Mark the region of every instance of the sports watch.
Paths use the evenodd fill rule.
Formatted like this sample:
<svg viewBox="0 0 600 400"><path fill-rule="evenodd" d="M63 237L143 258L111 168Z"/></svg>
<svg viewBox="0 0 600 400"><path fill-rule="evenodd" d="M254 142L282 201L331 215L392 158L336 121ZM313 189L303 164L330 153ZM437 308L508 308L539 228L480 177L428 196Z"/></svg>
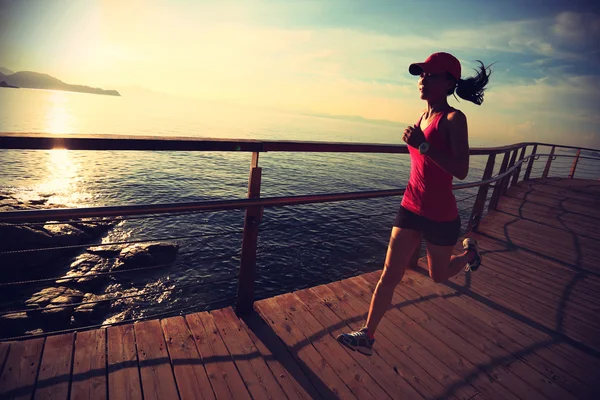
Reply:
<svg viewBox="0 0 600 400"><path fill-rule="evenodd" d="M430 147L430 143L426 141L425 141L421 143L418 148L419 152L421 155L426 154Z"/></svg>

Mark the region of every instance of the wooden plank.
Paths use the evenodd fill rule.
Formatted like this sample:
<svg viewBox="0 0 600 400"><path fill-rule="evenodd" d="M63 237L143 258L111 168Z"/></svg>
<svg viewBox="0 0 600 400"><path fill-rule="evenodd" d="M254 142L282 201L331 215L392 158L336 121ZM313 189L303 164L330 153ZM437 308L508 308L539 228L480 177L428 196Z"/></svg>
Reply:
<svg viewBox="0 0 600 400"><path fill-rule="evenodd" d="M586 383L580 379L581 375L569 368L565 368L565 359L546 350L554 343L558 343L556 339L541 336L535 339L522 334L509 323L504 323L498 312L483 305L479 308L473 305L457 292L444 285L435 285L435 292L443 302L451 303L453 307L444 304L439 306L441 312L449 312L467 326L474 327L478 331L483 333L494 341L500 346L526 362L547 378L540 383L552 386L557 384L581 398L589 398L592 392ZM405 285L414 290L422 296L432 291L432 285L426 284L423 276L411 273Z"/></svg>
<svg viewBox="0 0 600 400"><path fill-rule="evenodd" d="M520 359L516 354L527 354L535 349L535 345L528 349L517 346L501 333L493 330L481 321L469 313L451 303L444 297L438 296L432 298L426 302L419 303L418 307L430 315L435 315L437 319L450 329L462 336L481 340L469 340L473 343L477 343L479 348L483 350L497 362L503 365L525 382L550 399L566 399L575 397L557 384L552 384L551 377L545 376L539 371ZM423 290L420 286L413 284L399 285L398 289L406 293L410 296L427 296L432 294L431 290Z"/></svg>
<svg viewBox="0 0 600 400"><path fill-rule="evenodd" d="M47 337L44 347L39 374L37 379L34 399L52 399L57 400L61 399L68 400L69 388L71 380L71 372L73 356L75 333L68 333L66 334L51 336Z"/></svg>
<svg viewBox="0 0 600 400"><path fill-rule="evenodd" d="M502 281L508 283L528 286L526 294L536 296L539 294L550 299L560 298L566 295L570 296L569 301L576 310L581 312L589 317L597 314L600 309L600 295L592 295L576 290L579 281L585 279L585 274L571 274L569 279L565 279L560 282L548 278L545 274L541 274L530 271L530 266L521 260L515 260L500 254L484 254L485 260L485 271L498 277Z"/></svg>
<svg viewBox="0 0 600 400"><path fill-rule="evenodd" d="M562 200L570 198L573 198L573 200L578 201L583 205L591 205L598 201L586 195L586 192L580 191L580 193L575 192L570 188L558 186L554 184L549 184L539 182L541 183L532 183L525 186L519 185L518 187L512 188L508 193L508 195L525 199L532 197L537 201L542 197L548 198L550 200Z"/></svg>
<svg viewBox="0 0 600 400"><path fill-rule="evenodd" d="M178 399L179 397L165 342L159 320L148 320L141 322L135 323L134 328L140 371L143 396L144 400L157 399Z"/></svg>
<svg viewBox="0 0 600 400"><path fill-rule="evenodd" d="M589 220L577 213L570 213L561 208L553 207L544 204L538 203L528 199L521 199L510 196L506 196L501 199L499 206L499 210L509 210L518 211L526 213L539 214L540 216L544 216L552 218L556 218L560 216L566 216L570 218L575 218L589 226L592 226L593 219Z"/></svg>
<svg viewBox="0 0 600 400"><path fill-rule="evenodd" d="M403 341L402 332L386 320L382 322L378 328L378 335L376 339L377 345L375 349L385 361L388 365L388 368L391 368L406 380L422 398L434 398L439 396L445 389L439 376L443 376L435 368L430 370L421 367L415 359L410 357L409 352L410 344ZM361 316L361 320L365 323L367 317L368 305L360 304L355 301L354 296L340 285L341 281L327 285L333 294L337 296L340 301L345 301L344 306L352 308L357 313ZM355 329L361 328L357 326Z"/></svg>
<svg viewBox="0 0 600 400"><path fill-rule="evenodd" d="M356 352L349 353L370 372L375 380L384 383L383 387L392 398L411 398L406 393L409 387L409 393L415 391L401 374L402 368L396 366L399 360L405 360L408 356L424 368L434 379L438 379L441 385L448 385L452 382L452 378L458 378L457 374L445 365L439 366L429 360L433 358L421 349L413 346L414 342L409 341L400 329L394 331L392 340L388 339L387 331L382 327L382 331L378 332L373 356L369 359ZM332 323L330 331L334 337L349 330L355 330L361 327L360 321L364 321L364 305L358 306L351 304L352 299L339 300L335 293L324 285L295 293L312 311L313 315L323 319L324 323ZM454 398L465 399L473 398L478 392L468 385L453 392ZM406 356L398 358L393 358L388 349L400 346L405 350ZM371 362L374 366L367 369ZM420 384L415 382L416 387Z"/></svg>
<svg viewBox="0 0 600 400"><path fill-rule="evenodd" d="M543 206L532 207L529 203L512 204L504 201L503 204L498 208L498 212L491 215L489 220L492 220L495 215L499 213L505 214L508 217L516 218L541 224L550 226L578 236L582 236L594 240L600 236L600 227L595 223L589 220L583 220L582 217L575 214L567 213L554 209L550 211L542 209Z"/></svg>
<svg viewBox="0 0 600 400"><path fill-rule="evenodd" d="M597 275L600 270L598 264L599 260L595 254L594 245L595 242L580 236L578 239L578 246L582 250L579 254L574 241L572 235L563 235L547 228L536 231L536 229L531 227L522 227L527 221L519 221L509 224L495 224L492 220L485 221L484 219L480 231L493 238L504 241L510 240L512 244L534 253L545 259L555 260L558 262L567 264L568 268L585 270L593 273Z"/></svg>
<svg viewBox="0 0 600 400"><path fill-rule="evenodd" d="M346 350L356 363L357 363L371 375L375 381L379 383L389 396L396 399L406 398L404 387L410 387L406 381L388 365L376 350L372 357L366 357L358 352ZM341 334L357 328L345 314L343 318L332 311L333 304L326 300L321 299L317 294L310 289L306 289L294 293L307 309L321 325L327 329L330 335L334 338Z"/></svg>
<svg viewBox="0 0 600 400"><path fill-rule="evenodd" d="M507 196L526 201L545 205L549 207L557 208L572 213L584 215L588 215L595 219L600 219L600 211L596 211L594 204L587 204L576 200L549 195L545 193L538 193L529 191L511 191Z"/></svg>
<svg viewBox="0 0 600 400"><path fill-rule="evenodd" d="M142 400L142 392L140 378L139 363L137 353L134 328L133 324L108 327L107 332L108 381L108 386L109 398L117 398L127 400Z"/></svg>
<svg viewBox="0 0 600 400"><path fill-rule="evenodd" d="M309 399L320 398L320 396L314 387L278 336L274 333L263 319L255 313L245 315L241 321L242 326L254 344L258 349L290 399Z"/></svg>
<svg viewBox="0 0 600 400"><path fill-rule="evenodd" d="M106 329L96 329L76 333L75 340L71 392L70 398L74 400L91 399L107 399L106 380Z"/></svg>
<svg viewBox="0 0 600 400"><path fill-rule="evenodd" d="M566 268L556 267L553 262L544 260L534 255L529 255L518 249L506 251L502 249L495 250L494 247L499 248L486 242L478 245L484 257L486 267L493 271L504 272L512 275L516 278L542 288L548 287L555 290L565 290L567 286L573 289L577 295L578 303L583 303L594 310L596 305L600 305L600 279Z"/></svg>
<svg viewBox="0 0 600 400"><path fill-rule="evenodd" d="M222 398L233 399L251 399L249 393L227 349L220 336L212 316L207 312L193 314L186 316L186 321L194 337L199 352L202 358L216 397L220 399Z"/></svg>
<svg viewBox="0 0 600 400"><path fill-rule="evenodd" d="M503 310L502 306L484 297L477 294L471 295L471 291L465 292L460 288L462 296L457 296L447 297L452 301L456 301L482 311L486 316L493 317L493 321L485 320L495 328L503 330L510 330L525 340L531 340L537 343L549 343L548 348L543 347L537 350L537 353L543 354L545 358L555 363L555 365L565 369L565 371L573 371L586 382L596 381L595 376L589 375L590 371L597 370L600 366L600 361L571 345L556 339L554 334L545 333L551 330L541 330L535 325L535 321L529 322L518 319L509 311ZM406 274L410 275L410 279L417 277L417 274ZM431 281L426 280L429 284L431 287ZM571 360L577 360L576 364ZM441 287L444 285L435 285Z"/></svg>
<svg viewBox="0 0 600 400"><path fill-rule="evenodd" d="M402 308L401 310L412 319L426 328L433 335L467 359L483 372L489 374L499 382L507 392L511 392L516 396L523 399L538 398L542 394L532 386L507 370L488 353L494 349L484 344L478 335L467 335L462 326L447 319L443 319L442 314L432 313L427 313L422 309L427 301L420 301ZM402 301L410 301L411 297L401 291L402 285L398 285L395 295L399 295ZM374 288L376 281L363 280ZM354 283L350 280L346 280L347 288ZM439 357L447 357L440 353Z"/></svg>
<svg viewBox="0 0 600 400"><path fill-rule="evenodd" d="M212 312L210 314L214 321L215 326L219 333L222 344L230 355L247 389L253 398L271 398L263 385L262 387L260 378L254 370L249 358L243 357L243 351L240 347L239 343L235 343L236 339L228 323L224 325L220 324L219 321L223 322L223 318L217 319L221 316ZM255 352L254 357L258 356Z"/></svg>
<svg viewBox="0 0 600 400"><path fill-rule="evenodd" d="M214 320L216 325L219 329L221 336L239 371L254 398L256 398L255 393L261 393L263 398L278 399L287 397L266 363L259 351L242 328L239 320L236 316L232 308L229 307L224 309L211 311Z"/></svg>
<svg viewBox="0 0 600 400"><path fill-rule="evenodd" d="M430 361L431 367L426 370L443 383L444 379L438 379L439 371L445 371L440 365L444 365L455 372L459 376L453 378L450 382L446 382L440 393L436 393L436 398L446 398L452 395L464 397L459 393L470 385L484 398L497 399L506 399L506 390L499 385L497 381L479 371L474 364L436 338L421 326L400 311L403 307L409 305L413 302L399 302L396 294L391 308L387 311L378 328L376 335L376 340L382 340L381 336L386 334L386 327L390 325L388 335L402 335L400 340L405 340L409 350L414 348L414 344L423 349L424 358ZM361 299L363 309L369 305L372 292L364 290L356 291L353 286L347 287L343 281L327 285L327 289L333 291L341 299ZM422 376L413 386L418 389ZM349 301L345 306L353 306ZM387 343L380 343L387 348ZM414 355L409 351L408 356ZM441 357L444 353L447 357ZM410 337L407 341L405 337ZM413 359L417 359L416 354Z"/></svg>
<svg viewBox="0 0 600 400"><path fill-rule="evenodd" d="M536 274L560 283L571 280L581 273L555 260L543 258L524 249L513 247L509 247L505 241L488 235L484 232L476 233L470 232L469 236L477 239L482 250L485 258L498 255L515 260L526 266L526 270ZM584 278L578 282L578 289L583 290L590 295L597 296L600 292L600 279L587 274Z"/></svg>
<svg viewBox="0 0 600 400"><path fill-rule="evenodd" d="M316 320L297 297L290 293L275 297L276 301L279 306L298 327L298 328L323 357L327 360L333 360L330 364L339 377L343 380L357 398L362 399L379 399L390 398L387 394L371 376L359 365L355 362L346 349L342 346L332 337L328 334L327 329Z"/></svg>
<svg viewBox="0 0 600 400"><path fill-rule="evenodd" d="M553 240L558 241L563 238L567 238L572 240L576 238L581 240L597 242L600 237L600 229L595 221L582 222L580 217L570 213L557 213L557 216L545 215L540 212L536 209L533 212L531 209L525 210L521 207L515 205L490 214L486 217L487 223L497 227L501 227L507 224L514 225L522 230L527 230L534 234L536 238L547 232L551 232Z"/></svg>
<svg viewBox="0 0 600 400"><path fill-rule="evenodd" d="M559 186L547 183L534 183L527 186L520 186L510 189L507 195L518 196L528 200L530 196L541 196L556 200L563 200L567 199L588 207L594 207L600 204L597 195L592 194L581 191L577 191L572 188Z"/></svg>
<svg viewBox="0 0 600 400"><path fill-rule="evenodd" d="M4 400L21 399L31 399L34 389L44 344L44 338L33 339L15 342L11 342L5 366L0 377L0 398Z"/></svg>
<svg viewBox="0 0 600 400"><path fill-rule="evenodd" d="M161 320L161 325L164 333L169 354L181 400L194 399L214 399L215 396L211 386L202 360L199 354L188 327L183 317L178 316Z"/></svg>
<svg viewBox="0 0 600 400"><path fill-rule="evenodd" d="M526 312L535 314L537 318L543 319L549 324L555 324L556 320L551 315L558 315L574 329L579 330L582 335L587 335L594 339L594 329L598 329L598 323L589 319L594 314L593 309L571 309L566 313L567 299L565 292L553 296L551 294L535 288L510 277L500 278L499 273L487 268L481 268L477 273L477 280L472 282L472 290L481 291L482 294L494 293L498 296L506 296L505 302L511 304L511 308L518 312ZM491 264L495 262L491 259L487 261ZM461 278L453 278L453 282Z"/></svg>
<svg viewBox="0 0 600 400"><path fill-rule="evenodd" d="M569 301L570 298L563 288L557 291L553 291L550 287L538 288L526 282L522 282L517 278L500 270L502 266L496 265L497 270L493 270L490 266L495 262L490 258L485 260L487 268L482 268L477 271L480 276L481 280L487 280L494 283L498 288L516 294L519 299L524 299L537 309L544 310L548 313L560 315L566 322L572 323L576 326L588 327L594 329L600 329L600 323L594 320L597 313L593 308L589 309L585 305L580 306Z"/></svg>
<svg viewBox="0 0 600 400"><path fill-rule="evenodd" d="M576 254L577 249L573 240L576 238L583 243L591 240L596 242L596 237L590 231L587 237L576 234L561 227L557 227L546 225L530 220L523 219L519 216L515 216L499 212L495 212L487 216L485 220L486 224L480 229L485 232L490 228L501 229L503 234L507 228L514 232L516 239L528 239L524 242L534 245L538 245L547 243L556 246L547 254Z"/></svg>
<svg viewBox="0 0 600 400"><path fill-rule="evenodd" d="M516 292L512 292L508 291L496 284L481 279L476 282L477 288L476 292L511 310L544 326L549 330L553 330L557 329L557 325L560 321L560 332L566 336L582 342L596 349L600 346L600 339L596 336L594 328L580 324L579 321L572 319L567 315L560 320L556 319L558 315L554 312L550 311L550 315L548 315L548 308L535 303L533 299L528 298Z"/></svg>
<svg viewBox="0 0 600 400"><path fill-rule="evenodd" d="M334 371L326 360L318 352L299 330L295 323L290 320L280 308L273 298L269 298L261 301L255 304L256 309L286 345L299 364L318 391L322 397L327 398L338 397L349 398L356 398L356 397Z"/></svg>
<svg viewBox="0 0 600 400"><path fill-rule="evenodd" d="M579 179L573 181L577 185L566 185L561 180L548 180L544 181L540 180L536 182L529 182L521 184L514 188L515 192L534 192L557 197L560 199L568 197L581 198L585 201L593 203L598 202L598 198L594 196L593 187L598 187L598 181ZM591 183L592 185L592 189L585 186ZM583 182L583 186L578 184L578 182Z"/></svg>

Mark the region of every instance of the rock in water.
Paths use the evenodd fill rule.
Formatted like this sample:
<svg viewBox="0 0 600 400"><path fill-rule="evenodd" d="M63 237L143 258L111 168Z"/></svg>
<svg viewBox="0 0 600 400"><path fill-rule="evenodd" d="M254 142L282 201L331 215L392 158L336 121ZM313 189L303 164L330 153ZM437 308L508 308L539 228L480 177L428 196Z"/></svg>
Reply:
<svg viewBox="0 0 600 400"><path fill-rule="evenodd" d="M74 286L88 290L95 291L105 284L110 277L107 275L96 276L96 274L109 271L114 261L94 254L83 253L70 265L70 271L65 274L62 279L57 280L55 283L68 286ZM76 277L81 277L77 279L63 279L66 278L74 278Z"/></svg>
<svg viewBox="0 0 600 400"><path fill-rule="evenodd" d="M110 245L106 246L101 245L97 246L91 247L87 249L87 252L93 254L103 257L110 257L119 255L124 246L120 245Z"/></svg>
<svg viewBox="0 0 600 400"><path fill-rule="evenodd" d="M111 308L110 296L102 295L97 295L89 293L84 296L84 297L82 302L87 303L86 302L106 300L98 303L84 304L74 309L74 317L76 322L82 324L88 324L95 323L104 313Z"/></svg>
<svg viewBox="0 0 600 400"><path fill-rule="evenodd" d="M84 295L81 291L62 286L58 287L52 287L46 288L32 295L33 296L24 303L29 309L52 307L62 305L68 306L68 305L79 302L83 299ZM59 308L52 308L43 310L29 311L28 310L27 315L36 314L48 315L67 314L70 316L73 310L73 307L63 307Z"/></svg>
<svg viewBox="0 0 600 400"><path fill-rule="evenodd" d="M48 224L44 225L44 229L53 237L53 246L66 246L79 244L91 239L93 237L82 230L70 225L66 224Z"/></svg>
<svg viewBox="0 0 600 400"><path fill-rule="evenodd" d="M128 246L122 249L116 262L112 270L117 270L126 269L146 267L156 265L169 263L175 260L179 246L177 244L169 243L147 243L143 244L136 244Z"/></svg>

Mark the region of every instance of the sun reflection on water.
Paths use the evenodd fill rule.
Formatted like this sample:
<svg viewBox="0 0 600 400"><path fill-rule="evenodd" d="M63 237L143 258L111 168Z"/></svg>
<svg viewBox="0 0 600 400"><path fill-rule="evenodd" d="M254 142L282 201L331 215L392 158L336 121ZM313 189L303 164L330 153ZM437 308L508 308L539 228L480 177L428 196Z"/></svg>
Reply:
<svg viewBox="0 0 600 400"><path fill-rule="evenodd" d="M48 198L49 203L68 206L73 206L81 202L82 196L78 189L78 183L81 179L79 163L75 159L72 152L62 148L56 148L47 152L46 165L45 164L46 174L45 179L38 185L37 189L40 194ZM74 118L69 110L69 102L71 99L68 93L57 91L53 91L50 96L50 103L47 109L46 116L45 132L58 135L70 134L74 132ZM39 168L44 168L41 164Z"/></svg>
<svg viewBox="0 0 600 400"><path fill-rule="evenodd" d="M48 152L48 156L46 164L46 179L38 185L37 191L41 194L49 197L49 202L55 204L60 204L69 206L73 206L81 201L82 195L78 190L78 183L81 179L79 173L79 165L73 158L69 151L65 149L53 149Z"/></svg>
<svg viewBox="0 0 600 400"><path fill-rule="evenodd" d="M46 114L46 132L54 134L65 134L74 132L73 127L74 118L69 111L68 103L69 99L66 93L58 91L53 91L50 98L51 104Z"/></svg>

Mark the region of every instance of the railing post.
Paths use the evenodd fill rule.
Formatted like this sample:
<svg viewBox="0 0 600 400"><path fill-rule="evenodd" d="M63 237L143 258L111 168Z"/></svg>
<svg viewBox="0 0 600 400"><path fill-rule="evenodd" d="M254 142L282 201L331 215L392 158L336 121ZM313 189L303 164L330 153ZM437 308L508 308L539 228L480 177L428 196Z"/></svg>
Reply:
<svg viewBox="0 0 600 400"><path fill-rule="evenodd" d="M571 169L569 176L569 177L571 180L574 176L578 162L580 156L581 150L582 149L578 149L573 163Z"/></svg>
<svg viewBox="0 0 600 400"><path fill-rule="evenodd" d="M236 313L239 315L247 314L253 310L256 261L256 255L258 236L258 230L259 224L262 218L262 207L248 207L245 213L245 217L242 244L240 269L238 279L238 285L236 309ZM256 198L260 197L261 176L261 170L258 166L259 152L253 152L248 185L248 198Z"/></svg>
<svg viewBox="0 0 600 400"><path fill-rule="evenodd" d="M534 161L535 161L535 157L537 149L537 144L535 144L532 150L526 171L524 176L524 180L529 180Z"/></svg>
<svg viewBox="0 0 600 400"><path fill-rule="evenodd" d="M519 177L520 175L522 164L515 170L512 181L511 186L515 186L518 182ZM521 150L518 161L520 161L524 159L525 151L526 153L526 147L528 146L524 146Z"/></svg>
<svg viewBox="0 0 600 400"><path fill-rule="evenodd" d="M502 188L501 184L503 179L496 181L494 185L494 189L490 203L488 207L491 210L496 210L499 198L501 194ZM509 158L510 151L506 151L504 155L500 170L498 173L499 175L504 173L507 169Z"/></svg>
<svg viewBox="0 0 600 400"><path fill-rule="evenodd" d="M502 190L501 193L502 195L507 193L509 182L510 184L510 179L511 175L510 174L501 180L501 186ZM519 149L514 149L516 150L512 151L510 161L508 167L507 165L507 170L511 169L515 164L517 156L518 150Z"/></svg>
<svg viewBox="0 0 600 400"><path fill-rule="evenodd" d="M489 188L489 184L480 185L476 200L473 207L471 216L468 224L467 231L477 231L483 212L487 195ZM482 178L484 181L488 179L492 176L495 160L495 154L491 153L493 154L489 154L487 163Z"/></svg>
<svg viewBox="0 0 600 400"><path fill-rule="evenodd" d="M553 145L549 156L543 173L542 178L547 178L551 165L552 160L554 156L555 148Z"/></svg>

